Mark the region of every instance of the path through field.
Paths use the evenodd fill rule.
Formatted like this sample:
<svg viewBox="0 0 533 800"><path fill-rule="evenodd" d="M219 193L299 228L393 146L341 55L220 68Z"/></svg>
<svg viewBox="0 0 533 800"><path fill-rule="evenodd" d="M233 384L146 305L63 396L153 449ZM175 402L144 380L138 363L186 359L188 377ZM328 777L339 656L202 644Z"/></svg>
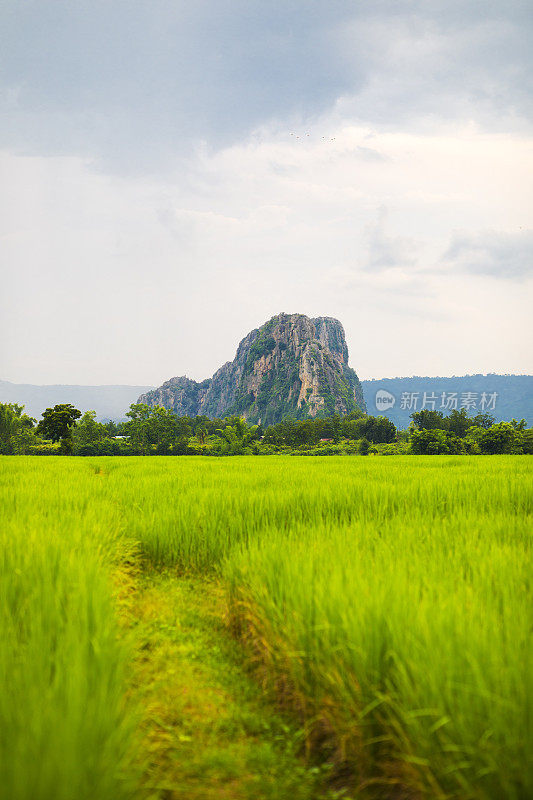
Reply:
<svg viewBox="0 0 533 800"><path fill-rule="evenodd" d="M259 688L244 671L237 646L230 637L224 621L225 603L221 588L213 581L196 578L177 578L173 573L152 573L138 578L131 602L130 612L139 638L139 653L134 670L134 683L142 698L145 764L143 768L147 798L202 800L230 798L234 800L317 800L348 795L321 789L327 775L326 770L305 766L297 755L301 739L296 730L274 713L262 696Z"/></svg>
<svg viewBox="0 0 533 800"><path fill-rule="evenodd" d="M530 662L533 463L525 456L346 458L241 457L231 458L43 458L4 456L0 460L0 673L6 676L0 702L0 800L334 800L445 800L523 800L532 796L530 700L533 690Z"/></svg>

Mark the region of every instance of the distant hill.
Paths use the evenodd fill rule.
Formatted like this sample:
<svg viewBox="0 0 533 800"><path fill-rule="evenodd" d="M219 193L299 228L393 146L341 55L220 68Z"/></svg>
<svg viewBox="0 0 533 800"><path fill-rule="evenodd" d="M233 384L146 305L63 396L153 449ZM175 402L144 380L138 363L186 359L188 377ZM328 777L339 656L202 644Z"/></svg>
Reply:
<svg viewBox="0 0 533 800"><path fill-rule="evenodd" d="M266 425L278 422L285 417L305 418L330 415L336 412L346 414L358 408L365 410L361 384L355 372L348 364L348 353L343 326L337 319L326 317L310 318L302 314L290 314L280 313L258 328L251 331L240 343L234 360L223 365L213 376L200 383L183 376L170 379L160 387L142 395L138 401L153 406L163 406L172 410L178 415L204 415L213 418L234 414L241 414L250 422Z"/></svg>
<svg viewBox="0 0 533 800"><path fill-rule="evenodd" d="M138 395L152 388L148 386L111 385L93 386L69 385L43 385L17 384L0 380L0 402L18 403L25 406L26 411L29 415L39 419L45 409L59 403L71 403L84 412L88 410L95 410L99 420L112 420L119 421L125 419L125 414L131 404L136 402Z"/></svg>
<svg viewBox="0 0 533 800"><path fill-rule="evenodd" d="M447 414L454 406L456 397L457 408L466 407L470 416L486 411L495 417L496 421L525 418L529 426L533 425L533 375L499 375L490 373L486 375L481 374L447 377L426 377L416 376L362 381L364 394L369 414L383 414L393 421L398 428L407 428L410 422L410 414L422 407L426 394L426 407L433 408Z"/></svg>
<svg viewBox="0 0 533 800"><path fill-rule="evenodd" d="M485 405L491 403L491 398L495 393L494 408L488 410L498 421L525 418L529 426L533 425L533 376L488 374L453 377L404 377L361 381L368 413L373 415L382 414L388 417L401 429L409 425L411 412L421 408L425 391L427 400L435 394L435 408L450 413L441 407L443 391L445 403L449 402L450 395L456 392L458 409L467 398L462 396L470 391L469 402L476 402L476 407L469 410L470 416L481 411L482 394L486 395ZM119 421L125 418L125 414L131 404L137 402L137 398L153 390L151 386L105 385L101 386L17 384L0 380L0 402L15 402L25 406L28 413L38 419L44 409L62 402L70 402L82 411L95 410L99 420L111 419ZM171 380L155 391L153 403L168 386L172 397L175 384L189 380L183 378ZM395 405L386 407L387 397L377 405L375 396L381 391L393 396ZM178 405L177 413L195 413L196 406L188 411ZM403 405L412 404L414 408L402 408L402 394L404 398Z"/></svg>

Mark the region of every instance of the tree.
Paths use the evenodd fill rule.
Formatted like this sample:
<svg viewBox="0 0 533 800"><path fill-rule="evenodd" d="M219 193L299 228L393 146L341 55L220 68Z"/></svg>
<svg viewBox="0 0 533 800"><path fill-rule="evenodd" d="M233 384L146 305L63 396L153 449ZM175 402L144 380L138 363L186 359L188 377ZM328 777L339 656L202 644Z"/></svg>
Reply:
<svg viewBox="0 0 533 800"><path fill-rule="evenodd" d="M124 426L131 443L135 451L145 454L150 451L150 436L149 423L151 412L151 408L145 404L132 404L129 411L125 415L131 419Z"/></svg>
<svg viewBox="0 0 533 800"><path fill-rule="evenodd" d="M466 409L462 407L461 411L453 410L447 419L447 429L462 439L466 434L468 428L472 426L472 420L467 415Z"/></svg>
<svg viewBox="0 0 533 800"><path fill-rule="evenodd" d="M368 455L370 449L371 443L367 438L362 438L359 443L359 453L364 456Z"/></svg>
<svg viewBox="0 0 533 800"><path fill-rule="evenodd" d="M196 435L200 444L204 445L207 434L207 431L205 427L200 426L196 428Z"/></svg>
<svg viewBox="0 0 533 800"><path fill-rule="evenodd" d="M448 429L448 423L442 412L428 409L423 409L410 415L416 430L433 430L435 429L444 430Z"/></svg>
<svg viewBox="0 0 533 800"><path fill-rule="evenodd" d="M59 441L61 444L61 454L70 454L72 451L72 429L78 419L82 413L71 404L59 404L45 410L37 427L37 432L47 438L55 442Z"/></svg>
<svg viewBox="0 0 533 800"><path fill-rule="evenodd" d="M478 440L483 453L490 454L501 454L517 452L523 452L520 446L522 438L522 431L515 428L512 423L506 422L500 422L483 431Z"/></svg>
<svg viewBox="0 0 533 800"><path fill-rule="evenodd" d="M23 413L24 407L17 404L0 403L0 453L5 454L22 454L28 451L29 447L35 442L34 419Z"/></svg>
<svg viewBox="0 0 533 800"><path fill-rule="evenodd" d="M373 443L389 443L395 440L397 432L394 424L387 417L383 416L374 417L368 416L360 419L357 424L359 429L359 433Z"/></svg>
<svg viewBox="0 0 533 800"><path fill-rule="evenodd" d="M464 445L461 439L451 432L438 429L423 429L418 431L416 430L411 433L411 448L413 453L426 455L447 454L455 454L464 452Z"/></svg>
<svg viewBox="0 0 533 800"><path fill-rule="evenodd" d="M234 416L227 420L235 423L232 425L227 425L223 428L216 431L219 438L214 447L214 451L221 455L240 455L250 451L249 446L256 434L256 426L248 427L245 420L238 417Z"/></svg>
<svg viewBox="0 0 533 800"><path fill-rule="evenodd" d="M524 454L533 454L533 428L528 428L530 429L525 429L522 433L522 447Z"/></svg>
<svg viewBox="0 0 533 800"><path fill-rule="evenodd" d="M98 443L104 440L108 434L107 426L96 421L96 412L93 410L85 413L81 418L72 431L72 439L74 452L84 455L89 455L97 452L96 447Z"/></svg>
<svg viewBox="0 0 533 800"><path fill-rule="evenodd" d="M316 444L316 436L315 427L313 421L309 419L301 421L291 427L283 422L278 423L277 427L281 435L279 437L281 444L290 445Z"/></svg>
<svg viewBox="0 0 533 800"><path fill-rule="evenodd" d="M170 410L163 407L156 407L151 410L148 419L148 438L151 444L155 444L157 454L166 454L170 452L170 448L182 436L190 437L192 432L187 418L179 418Z"/></svg>
<svg viewBox="0 0 533 800"><path fill-rule="evenodd" d="M119 434L119 427L116 422L112 420L108 420L102 424L106 431L106 435L112 438Z"/></svg>
<svg viewBox="0 0 533 800"><path fill-rule="evenodd" d="M164 454L180 452L183 448L183 440L188 444L188 439L192 434L192 427L194 420L190 417L177 417L173 411L160 406L156 407L151 407L146 404L132 404L126 415L129 419L123 427L130 440L133 450L142 454L147 454L154 451L158 454Z"/></svg>
<svg viewBox="0 0 533 800"><path fill-rule="evenodd" d="M495 422L495 418L490 414L485 412L477 415L472 418L471 423L473 425L480 428L487 429L491 427Z"/></svg>

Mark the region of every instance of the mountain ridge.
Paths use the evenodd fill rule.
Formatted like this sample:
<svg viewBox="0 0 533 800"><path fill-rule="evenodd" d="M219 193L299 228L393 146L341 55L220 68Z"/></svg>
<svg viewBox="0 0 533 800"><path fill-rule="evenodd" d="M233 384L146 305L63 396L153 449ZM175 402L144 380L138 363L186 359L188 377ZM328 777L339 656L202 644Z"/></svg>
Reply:
<svg viewBox="0 0 533 800"><path fill-rule="evenodd" d="M125 413L131 404L135 402L139 394L153 387L146 385L112 384L108 385L52 384L37 385L33 384L20 384L8 381L0 380L0 402L15 403L25 406L26 413L33 417L38 418L47 407L51 407L59 403L71 403L83 411L96 409L98 420L121 420L125 418Z"/></svg>
<svg viewBox="0 0 533 800"><path fill-rule="evenodd" d="M478 373L469 375L447 376L411 376L360 380L369 414L384 414L400 427L408 427L410 410L398 409L402 392L431 390L468 391L474 392L481 390L498 391L499 397L495 409L489 412L499 421L525 417L529 425L533 425L533 376L525 374ZM56 384L40 385L0 380L0 402L17 403L25 406L28 414L38 418L44 409L60 402L71 402L82 411L95 410L99 420L111 419L117 421L125 420L125 414L131 404L136 402L139 394L157 388L152 385L88 385ZM394 409L388 411L375 407L375 395L380 388L395 394L397 401Z"/></svg>
<svg viewBox="0 0 533 800"><path fill-rule="evenodd" d="M408 428L410 421L410 415L422 407L425 395L429 407L447 414L454 408L465 408L470 416L486 412L493 416L497 422L525 418L528 425L533 425L533 375L526 375L487 373L479 373L461 376L418 376L375 379L362 381L369 414L384 414L399 428ZM387 408L379 401L383 399L382 391L394 397L394 403Z"/></svg>

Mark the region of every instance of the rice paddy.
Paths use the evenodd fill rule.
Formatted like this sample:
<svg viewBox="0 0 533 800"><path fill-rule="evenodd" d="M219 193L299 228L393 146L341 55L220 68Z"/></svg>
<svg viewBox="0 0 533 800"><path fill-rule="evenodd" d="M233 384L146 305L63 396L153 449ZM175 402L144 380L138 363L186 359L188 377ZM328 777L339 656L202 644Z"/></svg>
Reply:
<svg viewBox="0 0 533 800"><path fill-rule="evenodd" d="M0 651L0 797L12 800L212 797L475 798L521 800L533 796L531 699L531 544L533 482L530 458L517 456L348 458L274 456L267 458L43 458L3 457L0 461L0 619L3 645ZM202 629L202 609L218 622L196 646L179 645ZM242 670L235 681L213 688L216 674ZM213 711L213 692L223 699L229 719ZM205 606L190 611L195 592L205 596ZM146 582L151 586L150 625L146 620ZM240 746L229 747L226 732L233 729ZM165 732L154 734L154 707ZM194 702L181 702L188 685Z"/></svg>

